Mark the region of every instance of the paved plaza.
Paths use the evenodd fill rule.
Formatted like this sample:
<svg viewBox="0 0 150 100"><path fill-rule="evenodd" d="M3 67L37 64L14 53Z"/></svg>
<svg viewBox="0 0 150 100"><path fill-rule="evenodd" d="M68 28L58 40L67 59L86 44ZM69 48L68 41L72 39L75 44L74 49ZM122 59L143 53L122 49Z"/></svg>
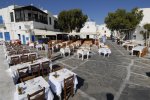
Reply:
<svg viewBox="0 0 150 100"><path fill-rule="evenodd" d="M53 66L63 66L76 73L78 77L78 89L73 97L70 97L69 100L150 100L150 56L147 56L143 58L137 58L139 57L129 55L129 52L125 50L122 46L108 40L106 44L111 48L112 54L108 57L103 57L103 55L99 55L97 51L97 48L93 46L90 55L89 59L84 59L83 61L77 57L76 53L72 54L70 57L66 55L66 57L60 57L58 52L54 54L53 55ZM0 50L0 72L0 100L13 100L13 94L15 90L15 86L12 79L9 75L7 71L8 67L6 60L5 60L3 51L1 45ZM42 51L38 52L42 55L46 55Z"/></svg>

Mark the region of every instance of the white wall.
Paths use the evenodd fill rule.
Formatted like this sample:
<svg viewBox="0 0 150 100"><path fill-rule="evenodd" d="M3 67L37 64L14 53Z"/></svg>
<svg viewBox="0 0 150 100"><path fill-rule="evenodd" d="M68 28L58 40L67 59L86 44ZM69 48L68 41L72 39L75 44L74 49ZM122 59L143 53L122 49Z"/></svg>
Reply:
<svg viewBox="0 0 150 100"><path fill-rule="evenodd" d="M10 34L10 38L11 40L18 39L19 39L18 34L20 34L21 38L21 42L22 40L22 35L25 35L25 37L29 37L29 41L25 41L27 42L25 43L30 42L31 38L31 34L32 34L34 33L29 33L29 31L27 30L32 29L44 29L46 28L48 30L55 31L54 26L54 20L57 18L54 18L54 17L51 13L46 10L43 11L46 12L48 15L48 24L44 24L39 22L31 21L19 22L15 22L15 17L14 10L12 10L16 7L20 7L21 6L11 5L13 6L9 6L5 8L0 9L0 14L3 18L4 21L3 21L6 27L6 29L2 28L0 28L0 33L1 31L4 35L4 32L9 32ZM13 12L14 16L14 22L11 22L10 13L11 12ZM49 17L51 17L51 24L49 24ZM25 11L26 15L25 13L25 16L29 16L27 15L28 13L28 11ZM21 28L21 29L19 28L20 26ZM4 40L6 39L4 38L3 38Z"/></svg>
<svg viewBox="0 0 150 100"><path fill-rule="evenodd" d="M143 25L148 24L146 23L150 23L150 8L142 8L139 10L143 10L143 15L144 15L142 20L138 26L136 28L134 33L132 34L135 35L136 35L136 39L135 40L139 41L143 41L143 35L139 33L142 31L146 31L145 30L143 27Z"/></svg>
<svg viewBox="0 0 150 100"><path fill-rule="evenodd" d="M86 22L84 26L83 25L83 29L82 27L80 31L82 33L87 33L85 32L90 33L96 33L97 29L96 24L95 22Z"/></svg>
<svg viewBox="0 0 150 100"><path fill-rule="evenodd" d="M141 22L140 21L140 26L143 26L145 24L150 23L150 8L142 8L139 10L143 10L143 14L144 16Z"/></svg>
<svg viewBox="0 0 150 100"><path fill-rule="evenodd" d="M97 25L98 29L98 33L99 32L101 36L106 35L108 37L110 37L111 33L111 31L107 28L105 24L101 24L103 25Z"/></svg>

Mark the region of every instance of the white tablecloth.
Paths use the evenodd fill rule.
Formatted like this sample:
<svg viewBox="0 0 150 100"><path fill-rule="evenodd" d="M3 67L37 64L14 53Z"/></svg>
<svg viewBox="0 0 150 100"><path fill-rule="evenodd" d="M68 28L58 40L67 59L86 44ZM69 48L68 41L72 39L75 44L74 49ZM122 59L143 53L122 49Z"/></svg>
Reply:
<svg viewBox="0 0 150 100"><path fill-rule="evenodd" d="M88 60L89 52L91 52L87 49L78 49L77 51L78 59L80 54L82 55L82 61L85 54L86 56L87 54L87 58Z"/></svg>
<svg viewBox="0 0 150 100"><path fill-rule="evenodd" d="M71 53L70 48L62 48L60 49L61 55L65 56L65 53L69 53L69 57L70 55L70 51Z"/></svg>
<svg viewBox="0 0 150 100"><path fill-rule="evenodd" d="M51 91L49 87L51 86L45 81L46 80L42 77L40 76L38 77L37 77L33 79L26 81L24 85L24 83L17 84L16 87L16 91L14 95L14 100L29 100L27 98L27 94L31 94L38 90L43 89L41 88L45 87L45 96L46 100L53 100L54 96ZM18 90L18 86L21 87L23 87L23 94L19 95Z"/></svg>
<svg viewBox="0 0 150 100"><path fill-rule="evenodd" d="M103 53L105 57L108 53L108 57L111 53L111 50L108 48L101 48L98 50L99 54Z"/></svg>
<svg viewBox="0 0 150 100"><path fill-rule="evenodd" d="M49 61L49 59L45 58L40 59L36 60L32 63L30 62L29 62L15 65L10 67L8 70L8 71L16 83L19 77L19 75L17 69L24 68L25 67L29 67L29 71L31 71L31 65L40 63L41 64L43 63L41 62ZM51 70L52 68L52 64L50 60L50 68ZM42 67L43 66L41 66L41 67Z"/></svg>
<svg viewBox="0 0 150 100"><path fill-rule="evenodd" d="M41 44L37 44L36 47L37 51L38 50L43 48L43 45Z"/></svg>
<svg viewBox="0 0 150 100"><path fill-rule="evenodd" d="M34 47L34 43L30 43L29 46L30 47Z"/></svg>
<svg viewBox="0 0 150 100"><path fill-rule="evenodd" d="M62 69L57 71L56 71L59 76L56 78L53 76L55 73L55 72L50 73L49 76L49 82L51 87L54 93L55 92L59 97L61 95L62 89L63 87L64 89L64 79L65 79L73 75L74 75L74 90L76 90L76 86L78 83L77 77L75 73L65 68Z"/></svg>
<svg viewBox="0 0 150 100"><path fill-rule="evenodd" d="M139 51L140 53L139 57L140 57L143 49L147 47L145 46L137 46L133 48L132 49L132 56L134 51Z"/></svg>
<svg viewBox="0 0 150 100"><path fill-rule="evenodd" d="M122 44L123 46L127 46L127 50L129 50L129 47L133 47L132 48L138 45L137 43L125 43L127 44Z"/></svg>
<svg viewBox="0 0 150 100"><path fill-rule="evenodd" d="M11 63L11 57L16 57L17 56L21 57L22 55L23 54L15 54L17 55L7 56L7 59L8 63ZM31 52L33 53L25 53L24 55L28 55L29 56L31 54L36 54L36 57L38 57L38 54L35 52Z"/></svg>

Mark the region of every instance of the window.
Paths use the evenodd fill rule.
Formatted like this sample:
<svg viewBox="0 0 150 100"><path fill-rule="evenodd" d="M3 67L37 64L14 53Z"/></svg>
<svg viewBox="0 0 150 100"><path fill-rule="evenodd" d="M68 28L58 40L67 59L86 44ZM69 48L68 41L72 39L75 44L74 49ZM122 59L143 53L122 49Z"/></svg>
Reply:
<svg viewBox="0 0 150 100"><path fill-rule="evenodd" d="M51 17L49 17L49 23L51 26Z"/></svg>
<svg viewBox="0 0 150 100"><path fill-rule="evenodd" d="M14 19L13 12L10 12L10 16L11 22L14 22Z"/></svg>
<svg viewBox="0 0 150 100"><path fill-rule="evenodd" d="M133 35L133 39L136 39L136 35Z"/></svg>
<svg viewBox="0 0 150 100"><path fill-rule="evenodd" d="M54 29L58 29L59 28L58 23L55 19L54 21Z"/></svg>
<svg viewBox="0 0 150 100"><path fill-rule="evenodd" d="M0 24L3 24L3 19L1 15L0 18Z"/></svg>
<svg viewBox="0 0 150 100"><path fill-rule="evenodd" d="M31 13L28 13L28 19L29 21L32 20L31 15Z"/></svg>
<svg viewBox="0 0 150 100"><path fill-rule="evenodd" d="M31 13L28 13L28 17L31 17Z"/></svg>
<svg viewBox="0 0 150 100"><path fill-rule="evenodd" d="M21 26L19 26L19 29L21 29Z"/></svg>

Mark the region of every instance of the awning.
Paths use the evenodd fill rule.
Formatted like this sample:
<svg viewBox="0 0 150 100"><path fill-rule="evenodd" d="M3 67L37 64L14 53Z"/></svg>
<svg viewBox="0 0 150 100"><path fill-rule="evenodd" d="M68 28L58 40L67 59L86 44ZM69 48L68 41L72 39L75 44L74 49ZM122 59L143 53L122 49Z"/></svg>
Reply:
<svg viewBox="0 0 150 100"><path fill-rule="evenodd" d="M68 35L98 35L99 33L88 32L82 33L84 32L80 33L82 32L78 33L68 33Z"/></svg>
<svg viewBox="0 0 150 100"><path fill-rule="evenodd" d="M63 34L62 32L49 31L37 29L35 29L33 30L35 35L48 35L48 36L52 35Z"/></svg>

